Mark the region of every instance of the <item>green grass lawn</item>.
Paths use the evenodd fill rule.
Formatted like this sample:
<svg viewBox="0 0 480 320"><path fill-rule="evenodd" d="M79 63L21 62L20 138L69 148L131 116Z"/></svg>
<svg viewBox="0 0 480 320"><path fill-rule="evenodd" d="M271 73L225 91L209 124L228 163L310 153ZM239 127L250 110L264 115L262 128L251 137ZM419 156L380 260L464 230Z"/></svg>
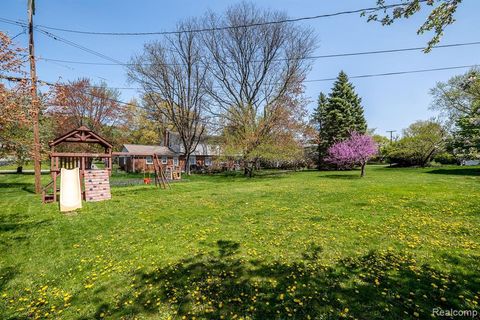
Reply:
<svg viewBox="0 0 480 320"><path fill-rule="evenodd" d="M364 179L358 178L359 172L266 172L252 179L233 175L193 176L165 190L143 185L112 188L112 201L84 203L83 209L68 215L59 213L58 204L42 205L38 196L32 193L33 175L0 175L0 314L2 319L44 318L85 319L99 318L152 319L288 319L334 319L338 318L381 319L430 318L433 308L480 311L480 168L447 167L423 169L398 169L370 166ZM128 177L119 175L112 178L118 181ZM42 177L48 183L49 175Z"/></svg>

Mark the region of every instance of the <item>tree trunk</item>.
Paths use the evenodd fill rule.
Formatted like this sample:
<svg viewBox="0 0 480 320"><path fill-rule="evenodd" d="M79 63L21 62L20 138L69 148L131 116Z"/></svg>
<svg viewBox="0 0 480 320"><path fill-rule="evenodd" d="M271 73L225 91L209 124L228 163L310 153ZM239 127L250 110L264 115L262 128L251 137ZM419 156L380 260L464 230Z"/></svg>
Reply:
<svg viewBox="0 0 480 320"><path fill-rule="evenodd" d="M260 160L256 159L254 163L255 165L255 170L260 170Z"/></svg>
<svg viewBox="0 0 480 320"><path fill-rule="evenodd" d="M323 158L321 152L321 148L320 144L318 144L317 149L318 153L317 164L317 169L320 170L321 170L322 166L322 160Z"/></svg>
<svg viewBox="0 0 480 320"><path fill-rule="evenodd" d="M18 166L16 170L17 175L18 174L22 174L23 172L23 166Z"/></svg>
<svg viewBox="0 0 480 320"><path fill-rule="evenodd" d="M190 155L188 155L190 154L186 155L185 160L185 173L186 175L190 175L191 174L190 165Z"/></svg>
<svg viewBox="0 0 480 320"><path fill-rule="evenodd" d="M366 162L364 163L362 163L361 168L361 177L364 177L365 176L365 172Z"/></svg>
<svg viewBox="0 0 480 320"><path fill-rule="evenodd" d="M255 163L251 161L244 161L244 176L251 178L253 176L253 172L255 167Z"/></svg>
<svg viewBox="0 0 480 320"><path fill-rule="evenodd" d="M436 149L434 147L429 153L426 158L422 159L421 166L423 168L427 165L430 159L434 153Z"/></svg>

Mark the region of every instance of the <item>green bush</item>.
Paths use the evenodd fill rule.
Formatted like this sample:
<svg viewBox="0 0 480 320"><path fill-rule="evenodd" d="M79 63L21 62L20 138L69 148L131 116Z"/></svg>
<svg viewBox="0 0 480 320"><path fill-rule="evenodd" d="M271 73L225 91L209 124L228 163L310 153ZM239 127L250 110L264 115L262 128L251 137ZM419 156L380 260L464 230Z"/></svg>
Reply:
<svg viewBox="0 0 480 320"><path fill-rule="evenodd" d="M409 126L407 129L403 130L403 137L399 140L386 147L386 152L389 162L401 166L419 166L423 167L428 166L435 156L437 154L444 152L444 145L443 141L445 136L445 131L440 124L430 121L417 121Z"/></svg>
<svg viewBox="0 0 480 320"><path fill-rule="evenodd" d="M438 154L434 157L434 161L445 165L450 164L457 164L458 162L458 161L454 155L450 153L446 152Z"/></svg>

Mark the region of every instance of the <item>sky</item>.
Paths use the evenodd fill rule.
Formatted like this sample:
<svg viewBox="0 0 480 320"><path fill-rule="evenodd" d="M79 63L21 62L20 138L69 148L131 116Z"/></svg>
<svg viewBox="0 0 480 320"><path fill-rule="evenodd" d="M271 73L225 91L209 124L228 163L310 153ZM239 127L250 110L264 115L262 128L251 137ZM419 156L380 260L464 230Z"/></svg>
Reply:
<svg viewBox="0 0 480 320"><path fill-rule="evenodd" d="M220 13L238 1L216 0L180 0L174 1L142 0L133 1L119 0L37 0L34 24L62 28L103 32L141 32L174 30L180 20L194 16L199 16L208 10ZM432 118L436 113L430 109L432 98L429 91L439 81L446 81L452 76L464 73L468 69L457 69L423 73L356 79L351 80L362 99L369 128L374 128L377 134L388 135L386 130L395 130L399 133L414 121ZM414 47L424 46L433 34L417 35L416 30L425 21L428 11L423 11L408 20L401 20L386 28L375 22L367 23L365 18L355 14L299 22L313 29L317 37L316 55L322 55ZM350 76L480 64L480 45L436 49L427 54L420 51L318 59L307 76L307 80L334 78L342 69ZM38 78L47 81L68 81L87 76L94 82L104 81L111 87L137 87L134 83L128 83L125 67L119 66L82 65L63 62L53 62L40 60L37 65ZM128 62L132 56L141 52L144 43L155 40L160 36L123 37L86 35L52 31L56 35L123 62ZM260 8L283 10L292 18L332 13L375 6L375 0L258 0L254 3ZM480 41L480 18L480 0L464 0L455 16L457 21L446 29L441 44L449 44ZM36 55L41 58L110 63L101 58L50 38L37 32L35 36ZM27 17L27 0L0 0L0 18L25 21ZM329 92L334 81L306 82L306 95L310 102L307 108L314 109L319 92ZM28 39L21 27L0 22L0 30L10 35L19 46L27 46ZM140 95L136 90L121 89L121 99L125 101Z"/></svg>

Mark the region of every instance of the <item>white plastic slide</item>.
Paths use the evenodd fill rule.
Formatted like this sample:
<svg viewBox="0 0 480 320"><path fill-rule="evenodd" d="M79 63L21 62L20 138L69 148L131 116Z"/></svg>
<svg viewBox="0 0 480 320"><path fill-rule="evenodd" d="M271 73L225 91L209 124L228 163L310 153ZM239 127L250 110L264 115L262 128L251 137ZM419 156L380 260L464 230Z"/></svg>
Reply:
<svg viewBox="0 0 480 320"><path fill-rule="evenodd" d="M60 211L63 212L75 210L82 207L82 199L80 179L79 168L75 168L70 170L63 168L61 170L60 200Z"/></svg>

